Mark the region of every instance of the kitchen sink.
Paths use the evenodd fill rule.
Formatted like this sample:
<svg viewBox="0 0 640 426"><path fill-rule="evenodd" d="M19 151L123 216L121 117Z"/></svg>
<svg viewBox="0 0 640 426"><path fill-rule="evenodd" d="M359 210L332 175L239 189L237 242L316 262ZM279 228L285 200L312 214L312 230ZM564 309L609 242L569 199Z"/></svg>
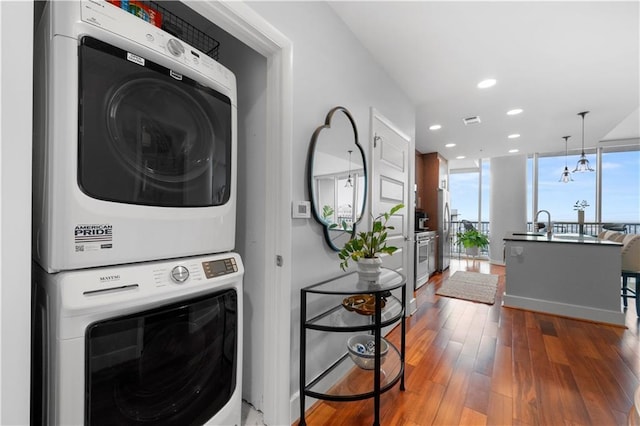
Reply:
<svg viewBox="0 0 640 426"><path fill-rule="evenodd" d="M584 235L568 234L556 234L553 236L557 239L574 240L585 241L589 241L589 240L593 241L597 240L597 237L583 234Z"/></svg>

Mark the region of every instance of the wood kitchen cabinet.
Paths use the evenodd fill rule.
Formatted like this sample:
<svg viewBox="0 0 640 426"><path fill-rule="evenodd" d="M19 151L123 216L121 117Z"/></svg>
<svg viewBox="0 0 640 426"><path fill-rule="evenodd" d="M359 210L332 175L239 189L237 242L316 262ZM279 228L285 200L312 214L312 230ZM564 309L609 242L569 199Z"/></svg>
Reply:
<svg viewBox="0 0 640 426"><path fill-rule="evenodd" d="M422 153L415 151L415 182L416 186L415 201L415 207L417 212L423 212L424 204L424 196L422 192L424 185L424 171Z"/></svg>
<svg viewBox="0 0 640 426"><path fill-rule="evenodd" d="M416 209L425 213L429 219L428 224L429 229L433 230L437 230L438 217L442 213L438 211L438 188L448 189L448 161L437 152L422 154L416 151L416 183L417 187L416 200Z"/></svg>

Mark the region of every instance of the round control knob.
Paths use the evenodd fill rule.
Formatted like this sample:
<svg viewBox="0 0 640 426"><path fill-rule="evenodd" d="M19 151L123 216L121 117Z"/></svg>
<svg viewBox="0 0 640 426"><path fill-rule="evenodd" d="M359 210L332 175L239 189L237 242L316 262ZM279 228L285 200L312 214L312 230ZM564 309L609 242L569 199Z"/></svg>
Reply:
<svg viewBox="0 0 640 426"><path fill-rule="evenodd" d="M171 272L171 276L173 280L177 283L183 283L188 279L189 275L189 270L184 266L179 265L173 268Z"/></svg>
<svg viewBox="0 0 640 426"><path fill-rule="evenodd" d="M185 50L182 44L176 39L170 39L167 43L167 47L170 53L177 57L181 56L184 52Z"/></svg>

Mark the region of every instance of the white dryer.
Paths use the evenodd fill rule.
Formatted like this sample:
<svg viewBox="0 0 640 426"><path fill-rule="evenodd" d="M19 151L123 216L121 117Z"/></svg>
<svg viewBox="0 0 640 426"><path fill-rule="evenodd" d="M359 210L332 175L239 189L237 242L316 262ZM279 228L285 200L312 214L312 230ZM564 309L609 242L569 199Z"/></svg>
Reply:
<svg viewBox="0 0 640 426"><path fill-rule="evenodd" d="M34 259L48 272L221 252L233 250L235 242L236 206L236 82L233 74L210 57L151 24L107 2L99 0L48 1L38 27L35 43L34 186Z"/></svg>
<svg viewBox="0 0 640 426"><path fill-rule="evenodd" d="M32 368L32 424L49 426L66 425L108 426L119 425L239 425L241 420L242 346L243 314L242 291L243 264L236 253L214 255L48 274L38 267L34 267L34 322Z"/></svg>

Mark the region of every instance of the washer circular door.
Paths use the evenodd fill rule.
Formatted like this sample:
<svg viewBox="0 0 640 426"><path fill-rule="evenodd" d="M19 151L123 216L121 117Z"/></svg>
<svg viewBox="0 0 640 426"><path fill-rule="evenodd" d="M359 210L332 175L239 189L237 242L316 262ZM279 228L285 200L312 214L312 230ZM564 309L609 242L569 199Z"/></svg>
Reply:
<svg viewBox="0 0 640 426"><path fill-rule="evenodd" d="M227 290L189 300L173 303L163 307L101 321L90 325L86 332L86 389L87 403L85 409L86 424L91 426L132 425L148 425L157 424L177 426L202 424L213 417L230 400L236 386L236 373L238 365L237 340L237 295L235 290Z"/></svg>

